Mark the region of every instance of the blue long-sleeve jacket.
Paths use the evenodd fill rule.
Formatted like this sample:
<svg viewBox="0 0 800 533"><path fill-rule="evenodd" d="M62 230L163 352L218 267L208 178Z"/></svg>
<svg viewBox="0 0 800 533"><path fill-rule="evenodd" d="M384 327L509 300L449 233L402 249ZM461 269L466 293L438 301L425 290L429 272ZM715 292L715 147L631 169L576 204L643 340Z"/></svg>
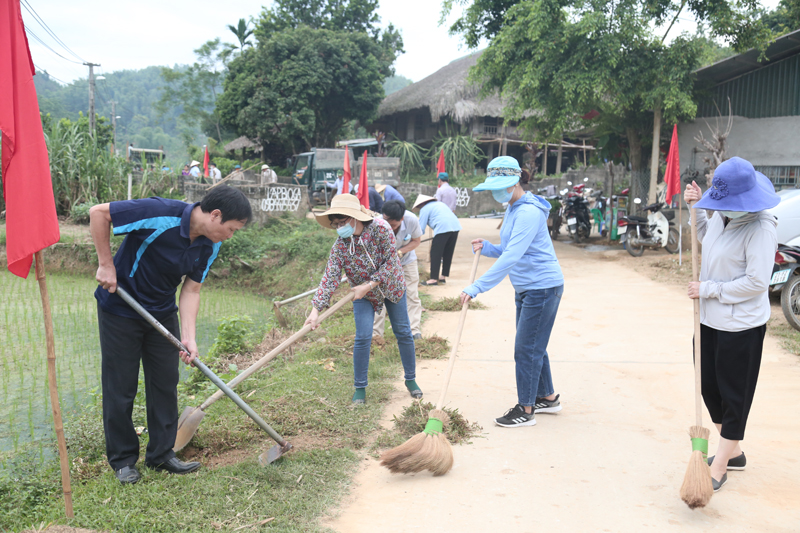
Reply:
<svg viewBox="0 0 800 533"><path fill-rule="evenodd" d="M434 236L443 233L459 231L462 229L457 217L449 207L440 201L430 201L423 206L420 211L419 221L421 230L424 233L428 225L433 229Z"/></svg>
<svg viewBox="0 0 800 533"><path fill-rule="evenodd" d="M507 209L500 234L501 242L499 246L484 241L481 253L485 257L499 258L492 267L471 285L462 291L474 298L479 294L489 290L498 284L508 275L516 292L557 287L564 284L563 275L555 253L546 223L551 207L550 203L543 198L527 192Z"/></svg>

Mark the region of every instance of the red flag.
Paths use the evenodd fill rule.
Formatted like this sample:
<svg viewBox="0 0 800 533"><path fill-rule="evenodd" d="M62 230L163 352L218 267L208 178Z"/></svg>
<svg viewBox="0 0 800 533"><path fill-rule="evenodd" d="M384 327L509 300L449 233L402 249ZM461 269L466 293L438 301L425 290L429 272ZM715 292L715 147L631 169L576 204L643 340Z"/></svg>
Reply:
<svg viewBox="0 0 800 533"><path fill-rule="evenodd" d="M58 242L60 235L54 200L47 148L44 137L33 77L35 70L30 54L18 0L0 2L0 129L2 133L2 169L3 191L6 207L6 242L8 269L15 275L25 278L29 275L34 253Z"/></svg>
<svg viewBox="0 0 800 533"><path fill-rule="evenodd" d="M365 149L364 153L358 188L356 196L359 200L362 206L368 209L370 205L369 200L368 182L367 173L367 152Z"/></svg>
<svg viewBox="0 0 800 533"><path fill-rule="evenodd" d="M203 165L204 169L204 175L205 177L209 177L209 154L208 149L206 144L203 149L205 149Z"/></svg>
<svg viewBox="0 0 800 533"><path fill-rule="evenodd" d="M670 147L668 155L664 180L667 185L667 189L665 202L672 206L673 196L681 193L680 178L679 147L678 138L677 125L674 126Z"/></svg>
<svg viewBox="0 0 800 533"><path fill-rule="evenodd" d="M343 178L342 193L349 193L350 188L351 172L351 167L349 155L349 149L347 145L345 145L345 149L344 170Z"/></svg>
<svg viewBox="0 0 800 533"><path fill-rule="evenodd" d="M441 149L439 158L437 164L437 178L439 173L446 172L445 167L445 160L444 156L443 149Z"/></svg>

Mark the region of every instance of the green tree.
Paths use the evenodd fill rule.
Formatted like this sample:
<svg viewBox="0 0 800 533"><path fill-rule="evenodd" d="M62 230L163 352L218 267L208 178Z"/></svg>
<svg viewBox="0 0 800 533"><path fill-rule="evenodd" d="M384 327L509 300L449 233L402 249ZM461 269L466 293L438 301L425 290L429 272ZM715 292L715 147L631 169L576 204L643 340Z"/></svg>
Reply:
<svg viewBox="0 0 800 533"><path fill-rule="evenodd" d="M237 26L228 25L228 29L236 36L239 43L240 51L244 51L246 45L252 45L248 38L253 35L254 30L249 27L249 22L246 22L244 18L240 18Z"/></svg>
<svg viewBox="0 0 800 533"><path fill-rule="evenodd" d="M259 138L262 143L277 143L295 152L297 147L332 146L351 120L367 121L373 117L383 96L382 81L392 73L393 56L387 56L381 44L365 33L342 32L302 26L275 33L255 48L249 49L230 63L224 91L217 103L217 110L224 124L251 138Z"/></svg>
<svg viewBox="0 0 800 533"><path fill-rule="evenodd" d="M200 128L207 134L215 134L220 142L223 136L220 118L215 107L218 98L222 91L222 86L227 70L226 62L230 56L230 50L221 43L220 39L216 38L205 43L194 51L198 61L187 68L176 68L162 67L161 74L165 84L161 97L156 106L161 117L177 107L182 109L179 119L179 129L182 123L191 128Z"/></svg>
<svg viewBox="0 0 800 533"><path fill-rule="evenodd" d="M476 0L465 10L465 14L451 30L461 32L469 45L476 36L493 39L478 63L474 78L482 84L486 93L499 90L508 103L506 115L519 120L541 140L556 140L580 124L579 117L593 108L616 117L616 128L623 127L627 135L632 167L640 168L642 157L642 110L652 110L651 118L662 114L670 122L694 116L696 108L692 100L693 84L691 74L701 60L703 49L697 39L683 34L666 46L663 41L678 16L687 8L699 22L708 24L712 37L727 39L736 51L764 43L770 33L757 21L757 0L679 2L670 0L622 0L612 3L601 0L539 0L519 2L512 5L502 0ZM481 19L470 9L479 5L496 7ZM484 28L477 26L482 19Z"/></svg>
<svg viewBox="0 0 800 533"><path fill-rule="evenodd" d="M800 0L782 0L775 10L765 13L762 20L771 31L777 36L793 31L800 28Z"/></svg>

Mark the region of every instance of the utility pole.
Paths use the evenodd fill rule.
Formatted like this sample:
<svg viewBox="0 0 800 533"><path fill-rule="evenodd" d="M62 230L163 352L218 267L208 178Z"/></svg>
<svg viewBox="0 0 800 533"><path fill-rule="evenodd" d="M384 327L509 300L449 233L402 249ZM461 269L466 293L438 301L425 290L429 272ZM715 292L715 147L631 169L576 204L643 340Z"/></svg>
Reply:
<svg viewBox="0 0 800 533"><path fill-rule="evenodd" d="M90 136L94 137L95 125L95 97L94 99L95 91L95 81L93 67L101 65L99 64L87 63L83 64L89 67L89 126Z"/></svg>
<svg viewBox="0 0 800 533"><path fill-rule="evenodd" d="M116 102L112 100L111 102L112 110L112 123L113 131L112 150L112 154L116 156L116 115L115 106Z"/></svg>

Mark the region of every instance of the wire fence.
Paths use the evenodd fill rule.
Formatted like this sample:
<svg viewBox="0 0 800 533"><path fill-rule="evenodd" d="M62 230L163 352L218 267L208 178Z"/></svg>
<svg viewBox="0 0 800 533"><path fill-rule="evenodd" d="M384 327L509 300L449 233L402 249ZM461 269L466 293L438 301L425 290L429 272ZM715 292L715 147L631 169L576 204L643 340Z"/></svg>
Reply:
<svg viewBox="0 0 800 533"><path fill-rule="evenodd" d="M4 468L8 459L24 453L27 460L43 462L54 457L55 440L47 379L45 333L38 285L32 275L27 281L5 272L0 272L0 389L0 471ZM82 408L100 388L100 356L96 301L93 295L97 283L87 276L53 274L48 276L48 291L50 295L56 346L56 366L61 408L67 415ZM248 315L257 323L265 323L270 314L271 302L254 294L238 291L207 288L203 291L197 323L197 341L201 355L207 353L217 334L217 326L223 317Z"/></svg>

